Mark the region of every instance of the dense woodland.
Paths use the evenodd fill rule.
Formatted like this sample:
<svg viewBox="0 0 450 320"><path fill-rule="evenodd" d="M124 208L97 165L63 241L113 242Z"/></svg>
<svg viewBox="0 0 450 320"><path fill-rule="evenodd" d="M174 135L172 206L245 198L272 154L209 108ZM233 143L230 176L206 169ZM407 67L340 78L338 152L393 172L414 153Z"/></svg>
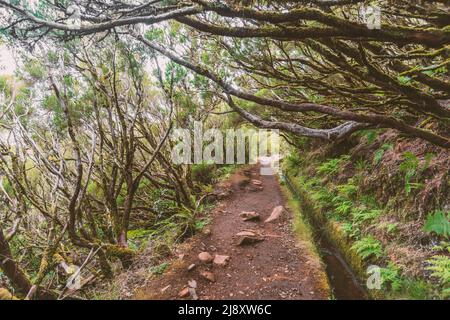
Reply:
<svg viewBox="0 0 450 320"><path fill-rule="evenodd" d="M434 284L428 297L450 298L449 220L450 110L449 55L450 45L449 8L446 0L415 1L407 0L364 1L360 0L250 1L172 0L40 1L0 0L0 42L12 50L19 64L14 75L0 76L0 289L0 295L31 299L87 298L83 288L95 283L112 281L115 275L129 267L148 242L154 254L162 254L174 244L195 233L206 221L199 218L207 208L205 197L212 192L211 184L231 169L225 166L173 165L170 154L175 141L169 138L174 127L191 128L194 120L202 121L205 127L224 129L248 126L281 130L291 156L287 157L288 170L312 189L312 198L340 214L350 236L357 242L355 252L373 248L364 258L383 260L385 264L395 261L394 254L385 256L378 247L398 240L418 255L416 270L406 270L389 265L389 290L403 274ZM369 28L361 8L370 6L381 8L380 28ZM352 205L371 193L380 206L366 206L373 216L351 211ZM81 289L76 291L64 286L76 267L84 268ZM386 212L384 233L374 231L381 212ZM396 236L392 233L396 227L402 231Z"/></svg>

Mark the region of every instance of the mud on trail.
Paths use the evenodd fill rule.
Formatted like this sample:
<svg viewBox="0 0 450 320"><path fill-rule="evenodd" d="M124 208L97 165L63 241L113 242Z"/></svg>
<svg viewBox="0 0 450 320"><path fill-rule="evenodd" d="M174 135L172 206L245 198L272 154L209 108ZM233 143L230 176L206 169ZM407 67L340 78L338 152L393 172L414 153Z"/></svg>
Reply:
<svg viewBox="0 0 450 320"><path fill-rule="evenodd" d="M217 203L211 214L212 220L206 231L190 239L178 249L178 257L172 261L168 270L162 276L154 276L145 287L135 292L134 299L265 299L329 299L329 290L326 274L318 256L311 251L311 246L299 240L293 232L292 214L286 207L286 200L280 188L276 176L260 176L258 165L236 173L220 186L233 190L229 197ZM237 245L239 238L235 235L240 232L249 230L257 235L261 235L264 240L246 245ZM203 262L198 258L201 252L207 252L211 255L203 254L206 261L216 256L229 256L224 265L219 265L215 262ZM274 208L281 205L285 208L279 218L271 222L264 222L271 214ZM244 221L240 214L244 211L254 211L261 216L259 220Z"/></svg>

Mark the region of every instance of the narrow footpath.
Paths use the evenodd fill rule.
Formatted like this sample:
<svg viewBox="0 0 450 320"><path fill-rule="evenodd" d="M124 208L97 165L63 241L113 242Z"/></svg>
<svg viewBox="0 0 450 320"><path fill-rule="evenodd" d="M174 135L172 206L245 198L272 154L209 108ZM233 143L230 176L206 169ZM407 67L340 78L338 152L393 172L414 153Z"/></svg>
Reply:
<svg viewBox="0 0 450 320"><path fill-rule="evenodd" d="M259 176L259 166L254 166L249 169L239 171L219 185L229 196L219 202L212 213L212 220L203 233L194 237L178 249L178 257L171 262L171 266L163 275L154 277L147 286L136 293L134 299L265 299L329 299L329 289L324 268L317 255L311 251L311 245L299 240L293 230L293 217L286 205L286 199L275 176Z"/></svg>

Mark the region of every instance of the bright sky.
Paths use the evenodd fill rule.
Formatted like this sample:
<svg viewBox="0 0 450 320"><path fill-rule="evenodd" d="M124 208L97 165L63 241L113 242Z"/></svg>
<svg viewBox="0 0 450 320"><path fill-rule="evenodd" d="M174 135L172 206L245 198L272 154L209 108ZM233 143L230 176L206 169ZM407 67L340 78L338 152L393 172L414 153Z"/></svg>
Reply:
<svg viewBox="0 0 450 320"><path fill-rule="evenodd" d="M8 74L12 74L14 72L16 65L13 56L8 48L4 45L0 45L0 75Z"/></svg>

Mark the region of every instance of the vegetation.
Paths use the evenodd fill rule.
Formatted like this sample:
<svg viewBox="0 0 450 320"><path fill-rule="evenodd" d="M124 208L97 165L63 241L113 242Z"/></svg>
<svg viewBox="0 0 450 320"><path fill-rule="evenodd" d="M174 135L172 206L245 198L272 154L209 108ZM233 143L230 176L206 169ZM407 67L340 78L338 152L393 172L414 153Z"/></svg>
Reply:
<svg viewBox="0 0 450 320"><path fill-rule="evenodd" d="M174 128L193 129L193 121L200 121L205 128L225 132L228 128L254 127L280 130L291 153L285 160L292 175L305 186L315 206L328 220L341 226L352 243L352 250L365 261L379 262L385 270L387 286L395 291L422 293L429 289L410 279L435 279L433 298L448 296L448 252L442 249L430 253L436 245L449 239L449 186L450 110L448 5L443 1L377 1L382 17L367 17L364 11L373 1L288 1L284 0L220 1L205 0L129 1L18 1L0 0L0 46L14 52L18 63L14 73L0 76L0 284L19 298L63 298L76 293L64 287L76 267L82 267L83 287L95 282L106 282L131 266L137 255L151 246L160 257L171 251L171 246L196 233L209 223L208 211L216 182L235 167L208 163L175 163L171 157L175 145ZM159 275L166 269L160 264L150 271Z"/></svg>
<svg viewBox="0 0 450 320"><path fill-rule="evenodd" d="M446 184L450 171L441 163L448 163L448 151L438 151L431 146L421 145L419 154L413 151L418 146L410 141L400 140L389 131L380 131L374 139L367 139L367 135L358 135L350 142L351 148L339 148L312 142L307 145L299 152L294 149L284 163L285 174L305 193L305 201L311 200L316 211L312 213L324 229L327 236L342 252L364 283L367 276L364 269L371 265L377 265L380 269L382 287L381 292L368 292L372 297L420 299L433 298L448 299L448 281L446 274L450 269L448 265L449 253L448 241L449 213L445 208L448 203L448 190ZM377 156L377 150L383 150L383 156ZM433 197L423 196L433 190Z"/></svg>

